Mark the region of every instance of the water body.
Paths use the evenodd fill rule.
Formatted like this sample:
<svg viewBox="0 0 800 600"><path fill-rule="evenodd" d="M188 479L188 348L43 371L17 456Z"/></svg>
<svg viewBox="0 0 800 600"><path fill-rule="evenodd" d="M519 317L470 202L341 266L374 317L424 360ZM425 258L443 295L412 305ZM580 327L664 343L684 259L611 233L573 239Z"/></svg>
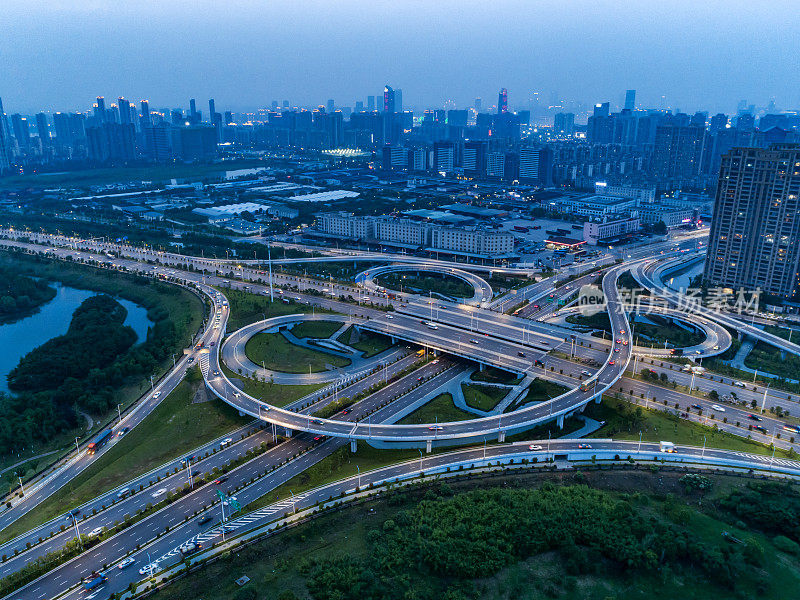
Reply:
<svg viewBox="0 0 800 600"><path fill-rule="evenodd" d="M67 332L73 314L83 301L97 294L97 292L73 288L54 283L57 293L51 301L44 305L34 314L12 323L0 325L0 391L8 391L7 376L25 354L49 340ZM115 299L127 309L125 324L131 326L136 333L139 342L146 340L148 328L153 324L148 318L146 309L128 300L117 298Z"/></svg>

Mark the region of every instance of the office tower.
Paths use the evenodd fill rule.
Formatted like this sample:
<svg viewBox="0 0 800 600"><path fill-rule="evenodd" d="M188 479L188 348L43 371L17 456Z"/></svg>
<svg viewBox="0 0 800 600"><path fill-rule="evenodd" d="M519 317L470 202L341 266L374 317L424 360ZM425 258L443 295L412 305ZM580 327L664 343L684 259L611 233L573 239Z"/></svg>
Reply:
<svg viewBox="0 0 800 600"><path fill-rule="evenodd" d="M464 147L462 161L462 166L466 174L477 176L484 176L486 169L486 159L488 147L488 143L484 141L466 141Z"/></svg>
<svg viewBox="0 0 800 600"><path fill-rule="evenodd" d="M614 139L614 118L610 116L610 102L594 104L593 115L588 119L587 130L587 138L591 143L604 144L612 143Z"/></svg>
<svg viewBox="0 0 800 600"><path fill-rule="evenodd" d="M396 102L395 91L388 85L384 87L384 91L383 96L384 100L383 111L387 113L396 113Z"/></svg>
<svg viewBox="0 0 800 600"><path fill-rule="evenodd" d="M140 126L142 130L151 125L151 119L149 107L149 102L146 100L142 100L140 103L141 116L140 117Z"/></svg>
<svg viewBox="0 0 800 600"><path fill-rule="evenodd" d="M678 125L669 124L658 126L656 130L653 158L653 173L658 177L665 179L672 179L687 180L699 174L701 154L705 135L705 128L691 125Z"/></svg>
<svg viewBox="0 0 800 600"><path fill-rule="evenodd" d="M405 170L408 168L409 158L409 152L403 147L389 145L382 148L382 168L385 170Z"/></svg>
<svg viewBox="0 0 800 600"><path fill-rule="evenodd" d="M447 142L434 142L434 151L433 168L437 171L445 173L449 173L453 171L455 166L455 149L454 144Z"/></svg>
<svg viewBox="0 0 800 600"><path fill-rule="evenodd" d="M395 91L395 112L402 112L403 108L402 89L397 88Z"/></svg>
<svg viewBox="0 0 800 600"><path fill-rule="evenodd" d="M605 102L603 103L597 103L594 105L593 114L594 117L606 117L610 116L610 102Z"/></svg>
<svg viewBox="0 0 800 600"><path fill-rule="evenodd" d="M481 112L482 108L482 100L480 97L476 97L474 101L474 108L477 113Z"/></svg>
<svg viewBox="0 0 800 600"><path fill-rule="evenodd" d="M572 136L575 130L574 123L575 116L574 113L557 113L554 117L554 132L560 135L567 136Z"/></svg>
<svg viewBox="0 0 800 600"><path fill-rule="evenodd" d="M40 142L43 148L50 145L50 136L48 122L46 115L43 113L37 113L35 116L37 131Z"/></svg>
<svg viewBox="0 0 800 600"><path fill-rule="evenodd" d="M180 125L184 123L183 113L182 110L176 109L171 110L171 123L174 125Z"/></svg>
<svg viewBox="0 0 800 600"><path fill-rule="evenodd" d="M11 161L10 152L10 147L6 128L2 120L4 116L2 105L2 101L0 98L0 175L8 170L9 170Z"/></svg>
<svg viewBox="0 0 800 600"><path fill-rule="evenodd" d="M56 112L53 117L56 140L57 144L62 147L68 147L72 145L73 140L70 123L70 115L66 113Z"/></svg>
<svg viewBox="0 0 800 600"><path fill-rule="evenodd" d="M148 157L157 162L161 162L166 161L172 158L172 145L171 132L172 126L164 120L163 122L144 128L145 151Z"/></svg>
<svg viewBox="0 0 800 600"><path fill-rule="evenodd" d="M327 112L331 113L334 112L335 108L335 103L333 99L328 99L326 104L326 108Z"/></svg>
<svg viewBox="0 0 800 600"><path fill-rule="evenodd" d="M542 185L551 185L552 181L550 174L552 162L552 153L547 147L521 147L519 157L519 177L520 181L528 183L534 183Z"/></svg>
<svg viewBox="0 0 800 600"><path fill-rule="evenodd" d="M232 112L230 111L225 111L224 116L224 124L226 125L230 124L234 122Z"/></svg>
<svg viewBox="0 0 800 600"><path fill-rule="evenodd" d="M487 158L486 175L487 177L503 179L505 176L505 152L492 152L488 153Z"/></svg>
<svg viewBox="0 0 800 600"><path fill-rule="evenodd" d="M198 120L197 116L196 103L195 99L191 98L190 101L189 119L190 123L195 124Z"/></svg>
<svg viewBox="0 0 800 600"><path fill-rule="evenodd" d="M631 111L635 110L635 102L636 90L630 89L626 91L625 96L624 109Z"/></svg>
<svg viewBox="0 0 800 600"><path fill-rule="evenodd" d="M798 296L798 275L800 271L800 146L793 144L774 144L769 149L735 148L723 157L721 162L704 273L704 278L709 285L752 291L759 289L765 293L788 298Z"/></svg>
<svg viewBox="0 0 800 600"><path fill-rule="evenodd" d="M2 100L0 97L0 129L2 129L7 144L9 143L9 139L11 134L7 118L7 116L4 111Z"/></svg>
<svg viewBox="0 0 800 600"><path fill-rule="evenodd" d="M367 108L369 111L373 111L377 109L376 108L375 96L368 96L367 99Z"/></svg>
<svg viewBox="0 0 800 600"><path fill-rule="evenodd" d="M497 114L505 114L508 112L507 93L507 88L501 88L498 97Z"/></svg>
<svg viewBox="0 0 800 600"><path fill-rule="evenodd" d="M355 108L354 112L363 112L364 110L364 105L363 101L356 101L355 104Z"/></svg>
<svg viewBox="0 0 800 600"><path fill-rule="evenodd" d="M27 119L16 113L11 116L12 127L14 135L20 148L27 148L30 143L30 134Z"/></svg>
<svg viewBox="0 0 800 600"><path fill-rule="evenodd" d="M212 99L209 99L209 121L213 123L214 116L216 112L215 107L215 101L212 97Z"/></svg>

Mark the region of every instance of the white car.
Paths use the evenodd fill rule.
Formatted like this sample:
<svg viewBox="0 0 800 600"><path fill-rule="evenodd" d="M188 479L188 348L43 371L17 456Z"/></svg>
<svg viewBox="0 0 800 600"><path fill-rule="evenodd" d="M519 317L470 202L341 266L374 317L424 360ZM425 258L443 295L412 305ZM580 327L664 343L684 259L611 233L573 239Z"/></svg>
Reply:
<svg viewBox="0 0 800 600"><path fill-rule="evenodd" d="M712 409L719 412L725 412L726 409L723 407L717 404L715 404L711 406Z"/></svg>
<svg viewBox="0 0 800 600"><path fill-rule="evenodd" d="M152 497L155 498L159 497L167 493L167 489L165 488L160 488L151 494Z"/></svg>
<svg viewBox="0 0 800 600"><path fill-rule="evenodd" d="M544 448L540 445L534 444L530 444L532 445L529 445L529 450L534 451L540 451Z"/></svg>
<svg viewBox="0 0 800 600"><path fill-rule="evenodd" d="M148 575L157 573L160 569L159 565L155 563L151 563L146 565L145 565L138 570L139 574L145 576L143 575Z"/></svg>
<svg viewBox="0 0 800 600"><path fill-rule="evenodd" d="M124 559L117 565L119 569L124 569L126 568L135 562L135 560L133 557L129 557Z"/></svg>
<svg viewBox="0 0 800 600"><path fill-rule="evenodd" d="M387 315L387 319L393 319L393 316L391 315Z"/></svg>
<svg viewBox="0 0 800 600"><path fill-rule="evenodd" d="M153 398L159 398L161 394L161 391L157 391L153 393Z"/></svg>
<svg viewBox="0 0 800 600"><path fill-rule="evenodd" d="M89 532L88 536L91 537L95 537L101 535L103 532L103 527L97 527L90 532Z"/></svg>

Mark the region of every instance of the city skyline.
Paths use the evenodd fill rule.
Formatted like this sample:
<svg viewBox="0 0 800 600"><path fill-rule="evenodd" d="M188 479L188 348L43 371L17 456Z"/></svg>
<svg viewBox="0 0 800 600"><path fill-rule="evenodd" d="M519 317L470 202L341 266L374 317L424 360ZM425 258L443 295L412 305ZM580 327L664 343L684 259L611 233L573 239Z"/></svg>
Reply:
<svg viewBox="0 0 800 600"><path fill-rule="evenodd" d="M534 12L528 3L509 2L488 15L475 4L440 3L434 13L421 3L337 3L336 8L314 2L270 7L242 0L221 11L208 2L190 5L180 2L164 6L148 1L129 7L88 2L77 7L55 0L9 6L6 20L16 24L0 41L0 71L4 72L3 100L17 112L29 113L76 109L90 96L148 98L166 106L182 105L187 97L212 98L234 110L254 109L285 98L294 105L315 106L332 97L339 106L350 106L360 97L379 94L387 80L404 90L406 106L443 106L450 100L458 107L471 106L476 96L491 106L501 86L509 89L509 106L524 108L537 91L544 106L564 99L587 104L607 100L621 106L625 89L638 89L640 106L684 110L730 111L741 100L764 106L773 98L781 109L799 107L798 78L791 59L798 35L782 17L788 2L775 1L753 8L741 3L708 2L698 7L679 0L655 20L656 7L651 3L572 2ZM91 44L75 44L76 39L92 40ZM666 48L675 39L682 43Z"/></svg>

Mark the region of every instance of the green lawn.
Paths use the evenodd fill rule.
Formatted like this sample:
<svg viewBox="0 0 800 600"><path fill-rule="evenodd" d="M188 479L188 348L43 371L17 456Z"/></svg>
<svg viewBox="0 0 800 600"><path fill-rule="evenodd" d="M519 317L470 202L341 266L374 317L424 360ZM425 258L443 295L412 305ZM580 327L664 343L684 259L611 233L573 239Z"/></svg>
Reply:
<svg viewBox="0 0 800 600"><path fill-rule="evenodd" d="M390 289L402 292L414 291L427 296L429 292L437 293L456 298L472 298L474 293L472 286L459 278L449 275L430 272L420 273L392 273L376 278L378 284Z"/></svg>
<svg viewBox="0 0 800 600"><path fill-rule="evenodd" d="M222 369L229 379L236 379L241 382L243 391L252 397L260 399L269 404L278 407L283 407L321 388L327 384L287 385L278 385L270 382L257 381L250 378L244 377L235 373L223 365Z"/></svg>
<svg viewBox="0 0 800 600"><path fill-rule="evenodd" d="M15 175L0 179L0 188L11 189L17 188L65 186L70 187L85 187L107 183L117 183L129 181L167 181L174 178L191 178L218 177L221 171L258 167L265 167L265 162L252 160L237 160L228 162L200 165L168 165L90 169L51 173Z"/></svg>
<svg viewBox="0 0 800 600"><path fill-rule="evenodd" d="M376 333L364 330L358 332L351 326L340 335L337 340L353 348L362 352L364 358L371 357L384 351L392 347L392 343L389 337Z"/></svg>
<svg viewBox="0 0 800 600"><path fill-rule="evenodd" d="M403 424L407 425L440 422L447 422L469 420L478 418L475 414L469 413L458 408L454 405L452 395L448 393L444 393L439 395L397 422L399 424Z"/></svg>
<svg viewBox="0 0 800 600"><path fill-rule="evenodd" d="M292 299L286 304L279 300L270 303L269 297L221 286L217 288L228 298L231 312L228 323L227 330L232 332L244 326L263 319L291 314L318 313L336 314L336 313L298 303Z"/></svg>
<svg viewBox="0 0 800 600"><path fill-rule="evenodd" d="M518 384L522 379L515 374L492 367L487 367L482 371L475 371L470 378L474 381L482 381L490 383L502 383L512 385Z"/></svg>
<svg viewBox="0 0 800 600"><path fill-rule="evenodd" d="M291 330L292 334L299 338L305 338L322 339L329 338L342 327L342 323L327 321L307 321L296 324Z"/></svg>
<svg viewBox="0 0 800 600"><path fill-rule="evenodd" d="M5 541L143 473L211 440L252 421L251 417L239 417L235 410L217 399L201 403L192 403L197 385L184 381L158 405L147 418L59 491L1 532L0 539Z"/></svg>
<svg viewBox="0 0 800 600"><path fill-rule="evenodd" d="M465 400L468 406L484 411L489 411L495 408L500 401L509 393L510 389L491 386L468 384L462 383L461 385Z"/></svg>
<svg viewBox="0 0 800 600"><path fill-rule="evenodd" d="M319 372L328 370L327 365L332 365L336 367L344 367L351 364L350 359L295 345L291 343L282 335L278 333L259 333L250 338L246 344L245 349L246 356L258 365L262 365L271 370L288 373L304 373Z"/></svg>
<svg viewBox="0 0 800 600"><path fill-rule="evenodd" d="M589 403L583 413L588 417L602 421L606 421L606 425L588 437L609 438L624 440L638 440L640 430L644 441L655 442L664 440L671 441L678 445L703 446L704 440L707 447L769 455L773 452L761 443L683 419L661 410L647 409L613 397L604 396L602 404ZM774 456L789 457L787 452L777 448Z"/></svg>

